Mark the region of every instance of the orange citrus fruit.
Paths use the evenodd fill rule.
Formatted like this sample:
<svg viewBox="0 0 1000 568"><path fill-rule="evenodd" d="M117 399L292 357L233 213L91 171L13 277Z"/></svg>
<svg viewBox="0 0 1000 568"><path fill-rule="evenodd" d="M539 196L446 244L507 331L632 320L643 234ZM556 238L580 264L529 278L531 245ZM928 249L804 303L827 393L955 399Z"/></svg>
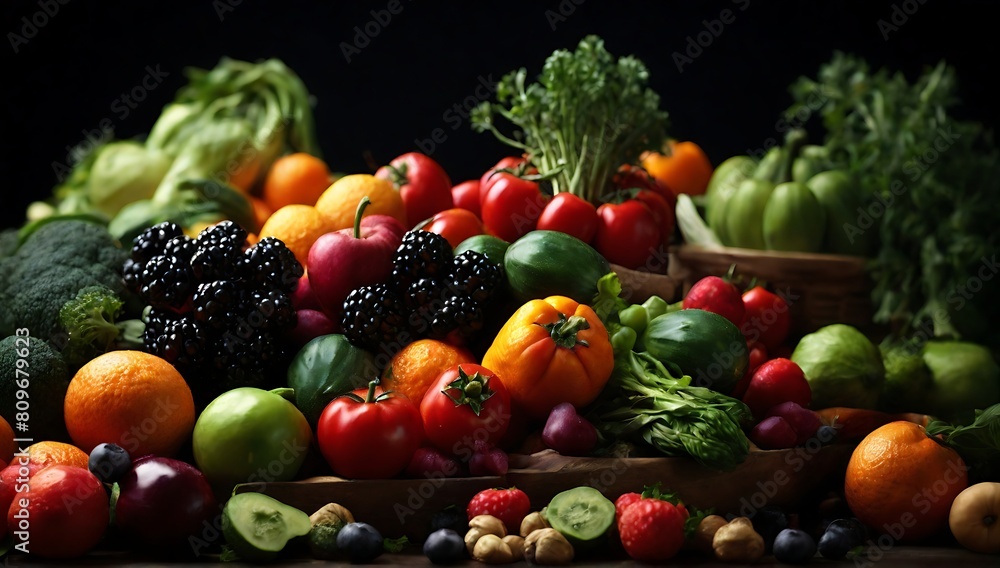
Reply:
<svg viewBox="0 0 1000 568"><path fill-rule="evenodd" d="M320 196L315 205L316 209L328 218L332 231L352 227L358 206L363 197L368 196L371 202L364 211L364 215L384 214L397 219L404 227L408 227L404 206L401 196L390 181L367 174L353 174L339 178Z"/></svg>
<svg viewBox="0 0 1000 568"><path fill-rule="evenodd" d="M25 450L28 456L29 466L37 471L52 465L65 465L79 467L87 469L89 458L88 454L75 445L56 441L41 441L28 446Z"/></svg>
<svg viewBox="0 0 1000 568"><path fill-rule="evenodd" d="M322 160L303 151L283 156L273 163L266 176L263 187L262 198L274 211L290 204L314 205L320 196L332 183L331 176L327 164Z"/></svg>
<svg viewBox="0 0 1000 568"><path fill-rule="evenodd" d="M923 427L911 422L899 421L881 426L863 439L852 453L845 476L845 495L848 505L857 518L873 529L889 535L897 541L912 542L933 535L947 526L950 507L956 496L968 486L967 466L956 451L939 443L927 435Z"/></svg>
<svg viewBox="0 0 1000 568"><path fill-rule="evenodd" d="M262 227L273 212L275 210L261 198L254 196L248 196L253 209L253 212L257 227Z"/></svg>
<svg viewBox="0 0 1000 568"><path fill-rule="evenodd" d="M383 373L382 384L384 388L406 396L418 406L427 390L444 371L460 363L476 363L474 356L465 349L432 339L420 339L409 344L400 350L390 361Z"/></svg>
<svg viewBox="0 0 1000 568"><path fill-rule="evenodd" d="M0 415L0 460L9 463L17 450L17 446L14 440L15 436L13 430L8 422Z"/></svg>
<svg viewBox="0 0 1000 568"><path fill-rule="evenodd" d="M318 238L331 230L331 226L327 219L315 208L308 205L295 204L282 207L270 215L258 234L258 238L275 237L281 240L293 253L301 265L306 266L309 249Z"/></svg>
<svg viewBox="0 0 1000 568"><path fill-rule="evenodd" d="M189 439L195 423L195 407L192 392L180 373L166 361L154 355L139 351L117 350L100 355L83 366L71 380L65 401L64 410L67 429L75 444L88 452L100 443L114 443L125 449L134 457L149 454L171 457Z"/></svg>

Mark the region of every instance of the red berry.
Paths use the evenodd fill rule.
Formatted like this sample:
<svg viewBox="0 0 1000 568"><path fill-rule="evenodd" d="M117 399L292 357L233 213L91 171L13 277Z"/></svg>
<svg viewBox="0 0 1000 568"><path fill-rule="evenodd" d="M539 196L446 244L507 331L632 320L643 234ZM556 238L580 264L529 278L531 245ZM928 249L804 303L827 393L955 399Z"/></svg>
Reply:
<svg viewBox="0 0 1000 568"><path fill-rule="evenodd" d="M625 509L618 522L618 528L623 547L630 557L637 561L652 562L668 560L677 554L685 540L684 529L685 518L679 509L669 502L658 499L641 499Z"/></svg>
<svg viewBox="0 0 1000 568"><path fill-rule="evenodd" d="M630 492L629 493L625 493L618 497L615 502L616 517L620 519L627 508L641 499L641 493Z"/></svg>
<svg viewBox="0 0 1000 568"><path fill-rule="evenodd" d="M531 508L529 497L524 491L513 487L508 489L489 489L481 491L474 496L470 501L467 508L467 515L470 520L479 515L490 515L496 517L504 523L508 534L519 534L520 525L525 516L530 512Z"/></svg>

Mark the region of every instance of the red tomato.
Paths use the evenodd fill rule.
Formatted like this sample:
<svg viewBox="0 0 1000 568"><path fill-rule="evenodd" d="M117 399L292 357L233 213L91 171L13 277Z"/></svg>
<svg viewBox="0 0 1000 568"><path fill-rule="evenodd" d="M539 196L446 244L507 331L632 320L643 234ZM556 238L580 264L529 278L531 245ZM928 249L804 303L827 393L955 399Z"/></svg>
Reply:
<svg viewBox="0 0 1000 568"><path fill-rule="evenodd" d="M769 352L774 352L786 339L790 329L791 321L789 306L785 300L780 296L771 292L760 286L756 286L743 293L743 302L745 306L745 315L742 321L741 330L749 343L761 341Z"/></svg>
<svg viewBox="0 0 1000 568"><path fill-rule="evenodd" d="M484 201L489 188L498 178L500 174L499 170L517 170L526 167L526 159L522 156L508 156L503 158L481 176L480 181L480 202Z"/></svg>
<svg viewBox="0 0 1000 568"><path fill-rule="evenodd" d="M499 173L489 185L484 199L481 204L483 226L487 233L498 237L508 242L513 242L525 234L535 229L539 218L548 201L548 197L542 193L537 182L524 179L508 173Z"/></svg>
<svg viewBox="0 0 1000 568"><path fill-rule="evenodd" d="M593 204L571 193L561 192L554 196L545 207L538 219L536 229L541 230L553 230L569 234L589 244L596 234L598 223L597 211Z"/></svg>
<svg viewBox="0 0 1000 568"><path fill-rule="evenodd" d="M640 200L629 199L619 203L603 203L597 210L599 222L595 240L595 247L609 262L633 269L643 268L662 249L662 238L658 224L653 213L647 205Z"/></svg>
<svg viewBox="0 0 1000 568"><path fill-rule="evenodd" d="M669 188L650 174L648 171L641 167L632 165L622 165L616 173L613 179L614 187L625 190L634 188L653 191L664 198L671 212L675 210L677 199L676 194Z"/></svg>
<svg viewBox="0 0 1000 568"><path fill-rule="evenodd" d="M743 376L735 386L730 396L741 399L746 392L753 375L757 369L763 364L768 361L769 356L766 348L761 342L754 342L748 345L749 353L749 364Z"/></svg>
<svg viewBox="0 0 1000 568"><path fill-rule="evenodd" d="M712 275L704 277L697 281L684 297L682 305L683 309L700 309L712 312L724 317L735 325L740 326L744 319L746 309L739 289L732 283L720 277Z"/></svg>
<svg viewBox="0 0 1000 568"><path fill-rule="evenodd" d="M435 214L422 229L442 235L448 241L453 249L465 239L483 233L483 225L479 218L472 212L461 208L453 208Z"/></svg>
<svg viewBox="0 0 1000 568"><path fill-rule="evenodd" d="M759 420L764 417L767 411L774 406L789 401L794 402L803 407L808 407L811 401L811 389L800 367L791 360L782 358L775 358L763 364L754 372L745 392L742 397L743 402L749 407L755 419Z"/></svg>
<svg viewBox="0 0 1000 568"><path fill-rule="evenodd" d="M477 440L492 446L496 445L506 432L511 416L511 404L509 395L501 380L490 370L479 365L463 363L445 370L427 391L420 404L420 414L423 420L423 427L430 443L448 454L466 458L472 456Z"/></svg>
<svg viewBox="0 0 1000 568"><path fill-rule="evenodd" d="M675 223L675 205L671 205L661 194L648 190L642 190L637 192L634 198L646 204L653 213L659 227L663 244L668 245L673 235Z"/></svg>
<svg viewBox="0 0 1000 568"><path fill-rule="evenodd" d="M480 196L480 180L468 180L453 186L451 190L454 206L460 208L470 211L478 217L481 215Z"/></svg>
<svg viewBox="0 0 1000 568"><path fill-rule="evenodd" d="M393 159L389 164L376 171L375 176L392 182L397 188L403 201L407 219L412 227L441 211L454 207L451 182L447 174L439 164L427 155L416 152L410 152Z"/></svg>
<svg viewBox="0 0 1000 568"><path fill-rule="evenodd" d="M393 477L404 470L423 440L422 422L419 410L409 399L385 392L374 380L367 388L356 389L353 393L335 398L326 406L319 419L316 432L317 443L324 457L336 475L351 479L385 479Z"/></svg>

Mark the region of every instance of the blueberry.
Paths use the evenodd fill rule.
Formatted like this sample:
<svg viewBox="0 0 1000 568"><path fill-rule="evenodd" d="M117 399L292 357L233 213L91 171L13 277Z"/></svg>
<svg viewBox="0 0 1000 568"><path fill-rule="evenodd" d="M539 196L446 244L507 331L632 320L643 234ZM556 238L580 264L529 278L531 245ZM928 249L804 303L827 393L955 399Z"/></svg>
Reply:
<svg viewBox="0 0 1000 568"><path fill-rule="evenodd" d="M462 533L468 529L468 517L466 512L453 505L450 505L432 515L430 523L430 529L432 532L445 528L451 529L457 532Z"/></svg>
<svg viewBox="0 0 1000 568"><path fill-rule="evenodd" d="M442 528L431 533L424 542L423 549L424 554L433 564L446 564L460 561L465 559L466 548L463 537L457 532L448 528Z"/></svg>
<svg viewBox="0 0 1000 568"><path fill-rule="evenodd" d="M838 519L831 522L819 539L818 548L819 553L825 558L840 560L846 558L849 552L856 547L863 545L866 534L865 528L857 519Z"/></svg>
<svg viewBox="0 0 1000 568"><path fill-rule="evenodd" d="M127 451L116 444L102 443L95 447L90 454L88 464L89 469L102 483L114 483L121 479L131 468L131 459Z"/></svg>
<svg viewBox="0 0 1000 568"><path fill-rule="evenodd" d="M776 560L783 563L796 564L806 563L815 556L817 549L816 541L807 533L797 529L783 529L776 537L773 544L773 554Z"/></svg>
<svg viewBox="0 0 1000 568"><path fill-rule="evenodd" d="M336 540L337 548L345 553L351 563L369 563L382 554L383 550L383 537L374 527L366 523L359 522L347 523L338 533Z"/></svg>

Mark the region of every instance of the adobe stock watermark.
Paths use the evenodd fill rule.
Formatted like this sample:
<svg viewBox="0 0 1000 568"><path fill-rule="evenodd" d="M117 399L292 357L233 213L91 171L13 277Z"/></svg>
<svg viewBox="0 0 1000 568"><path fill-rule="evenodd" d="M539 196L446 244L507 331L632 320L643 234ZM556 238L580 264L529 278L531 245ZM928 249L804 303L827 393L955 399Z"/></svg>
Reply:
<svg viewBox="0 0 1000 568"><path fill-rule="evenodd" d="M877 226L877 221L885 215L886 211L896 203L896 198L908 192L908 186L901 180L896 179L889 183L888 192L878 192L866 207L858 207L857 211L858 215L854 224L844 222L842 227L850 243L854 243L856 239L872 228ZM931 168L954 144L960 135L950 129L939 128L936 137L926 148L920 156L903 164L902 172L909 176L911 182L915 182Z"/></svg>
<svg viewBox="0 0 1000 568"><path fill-rule="evenodd" d="M65 149L67 153L64 162L53 161L51 165L52 171L60 183L71 173L73 165L96 148L113 138L115 122L126 120L135 109L148 98L149 94L161 86L170 73L162 69L160 64L145 66L145 73L134 86L122 92L109 104L109 111L113 116L106 116L98 121L96 129L82 129L83 140L75 146L66 145Z"/></svg>
<svg viewBox="0 0 1000 568"><path fill-rule="evenodd" d="M23 16L18 23L20 27L7 33L7 38L14 53L18 54L23 46L36 37L40 31L50 23L51 19L56 17L60 13L61 7L67 5L70 0L39 0L36 4L38 9L28 16Z"/></svg>
<svg viewBox="0 0 1000 568"><path fill-rule="evenodd" d="M243 0L213 0L212 7L216 14L216 15L220 22L224 21L225 17L243 3Z"/></svg>
<svg viewBox="0 0 1000 568"><path fill-rule="evenodd" d="M441 119L445 126L434 128L427 137L419 137L414 139L414 144L419 151L429 156L433 154L440 146L448 140L449 131L453 132L457 130L468 121L472 112L478 105L492 97L496 90L498 81L494 80L492 73L487 75L480 75L477 79L477 84L472 93L461 100L454 103L442 112Z"/></svg>
<svg viewBox="0 0 1000 568"><path fill-rule="evenodd" d="M885 41L889 41L889 35L894 32L898 32L909 20L928 0L905 0L902 2L892 4L890 13L888 19L884 18L880 18L876 23L882 36Z"/></svg>
<svg viewBox="0 0 1000 568"><path fill-rule="evenodd" d="M679 73L683 73L686 66L691 64L705 52L716 40L720 38L727 26L735 22L737 14L746 10L750 5L750 0L730 0L738 11L728 8L721 10L716 18L709 20L702 20L702 30L685 38L685 45L683 52L676 50L670 55Z"/></svg>
<svg viewBox="0 0 1000 568"><path fill-rule="evenodd" d="M369 11L370 19L363 24L354 26L353 30L354 34L350 42L341 41L339 47L347 63L351 63L354 56L358 55L366 48L390 25L395 17L402 13L404 6L401 0L389 0L384 8Z"/></svg>
<svg viewBox="0 0 1000 568"><path fill-rule="evenodd" d="M575 13L578 7L585 3L586 0L561 0L558 4L555 9L548 9L543 13L552 31L556 31L557 27L564 22Z"/></svg>

